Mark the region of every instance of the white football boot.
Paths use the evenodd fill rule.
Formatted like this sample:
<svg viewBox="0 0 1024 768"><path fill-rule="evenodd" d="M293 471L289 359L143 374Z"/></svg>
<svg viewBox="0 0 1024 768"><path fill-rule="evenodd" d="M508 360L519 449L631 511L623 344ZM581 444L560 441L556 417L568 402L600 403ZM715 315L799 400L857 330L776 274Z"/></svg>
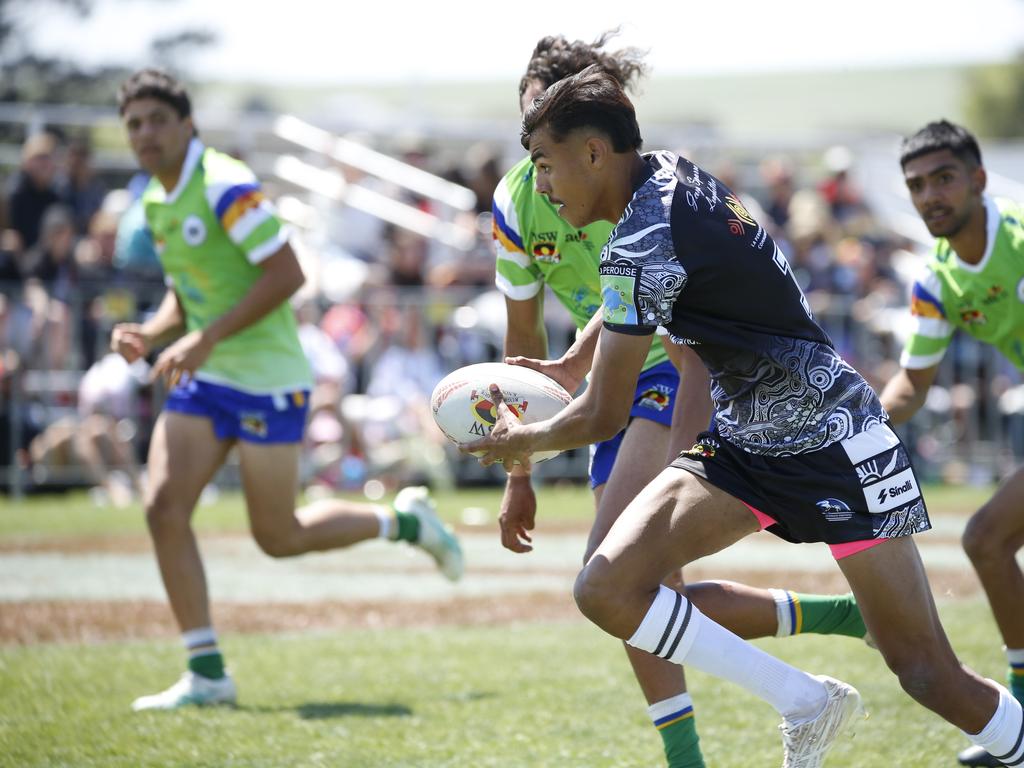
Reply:
<svg viewBox="0 0 1024 768"><path fill-rule="evenodd" d="M463 554L459 542L451 528L440 520L436 513L434 505L427 488L420 486L403 488L396 496L393 506L396 511L415 515L420 524L419 539L415 544L433 557L442 573L450 580L455 581L461 578L464 569Z"/></svg>
<svg viewBox="0 0 1024 768"><path fill-rule="evenodd" d="M855 715L862 711L860 695L856 689L845 683L826 676L815 676L826 686L827 698L823 711L814 719L798 725L794 725L785 720L779 727L783 734L784 750L783 768L818 768L823 765L828 752L838 737L851 725Z"/></svg>
<svg viewBox="0 0 1024 768"><path fill-rule="evenodd" d="M236 687L232 678L227 674L221 679L209 679L187 670L176 683L166 690L159 693L138 698L132 704L132 711L155 710L171 710L186 706L227 705L235 705L237 697Z"/></svg>

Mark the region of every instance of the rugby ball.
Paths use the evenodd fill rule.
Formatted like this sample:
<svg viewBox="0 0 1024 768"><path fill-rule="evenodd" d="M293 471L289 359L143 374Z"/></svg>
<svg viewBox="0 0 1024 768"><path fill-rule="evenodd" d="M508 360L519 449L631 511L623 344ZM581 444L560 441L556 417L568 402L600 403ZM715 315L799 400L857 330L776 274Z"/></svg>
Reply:
<svg viewBox="0 0 1024 768"><path fill-rule="evenodd" d="M435 422L448 439L456 443L464 443L477 440L489 434L496 421L496 407L490 397L490 385L495 384L500 388L506 404L522 423L534 423L553 417L571 401L572 397L564 388L548 376L529 368L501 363L478 363L455 370L438 383L431 396L431 408ZM547 460L558 455L561 451L540 451L531 455L530 460L534 463Z"/></svg>

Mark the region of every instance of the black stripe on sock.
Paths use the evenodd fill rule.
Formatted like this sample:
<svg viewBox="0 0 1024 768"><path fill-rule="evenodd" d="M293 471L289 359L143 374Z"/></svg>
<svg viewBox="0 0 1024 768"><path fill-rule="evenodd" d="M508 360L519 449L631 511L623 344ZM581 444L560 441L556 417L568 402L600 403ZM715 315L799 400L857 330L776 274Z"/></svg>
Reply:
<svg viewBox="0 0 1024 768"><path fill-rule="evenodd" d="M669 659L675 651L680 641L688 626L691 617L693 606L692 602L687 601L687 605L686 612L684 616L679 630L670 648L663 658Z"/></svg>
<svg viewBox="0 0 1024 768"><path fill-rule="evenodd" d="M659 643L652 653L655 655L659 655L667 640L677 617L682 600L682 596L677 591L675 594L675 603L668 623L661 639Z"/></svg>
<svg viewBox="0 0 1024 768"><path fill-rule="evenodd" d="M1022 723L1016 742L1009 752L1004 755L993 755L996 759L1008 766L1015 766L1024 764L1024 753L1014 762L1005 762L1011 757L1016 754L1021 745L1024 740L1024 719Z"/></svg>

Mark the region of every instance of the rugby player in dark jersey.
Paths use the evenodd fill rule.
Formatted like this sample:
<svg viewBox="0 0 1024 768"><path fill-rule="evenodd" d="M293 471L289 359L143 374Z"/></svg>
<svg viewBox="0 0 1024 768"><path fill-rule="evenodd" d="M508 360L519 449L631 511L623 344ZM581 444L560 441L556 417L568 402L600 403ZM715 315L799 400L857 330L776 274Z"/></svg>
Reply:
<svg viewBox="0 0 1024 768"><path fill-rule="evenodd" d="M502 403L492 436L464 447L468 451L486 451L481 462L525 463L533 451L572 448L608 438L622 428L628 416L629 395L659 324L699 355L711 374L715 415L710 429L642 491L618 519L576 580L575 597L582 612L602 629L636 647L732 681L771 704L783 716L784 766L822 766L828 749L858 708L859 695L845 683L804 673L755 648L707 618L684 597L659 583L664 574L765 528L788 541L828 543L855 594L868 628L907 693L1011 765L1024 765L1024 712L1005 689L959 665L938 619L927 578L911 534L931 528L924 501L904 447L888 425L887 415L867 383L840 357L815 321L780 249L725 185L692 163L667 151L640 155L641 138L632 104L612 77L590 68L549 87L523 115L523 143L533 159L538 187L574 227L602 219L617 221L601 256L604 321L587 390L554 419L521 426Z"/></svg>

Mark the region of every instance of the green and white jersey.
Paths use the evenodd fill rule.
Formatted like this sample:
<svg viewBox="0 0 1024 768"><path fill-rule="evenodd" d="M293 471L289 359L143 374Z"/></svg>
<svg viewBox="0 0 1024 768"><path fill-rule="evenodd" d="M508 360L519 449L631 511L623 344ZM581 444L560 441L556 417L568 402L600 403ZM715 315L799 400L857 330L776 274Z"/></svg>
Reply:
<svg viewBox="0 0 1024 768"><path fill-rule="evenodd" d="M203 329L235 307L263 273L257 265L287 243L288 234L260 189L259 182L245 164L205 146L198 139L191 140L178 184L169 194L154 177L147 186L142 199L147 220L169 285L174 289L183 308L188 332ZM294 313L286 301L261 319L217 344L203 366L196 372L196 378L256 394L271 394L311 388L311 369L299 343Z"/></svg>
<svg viewBox="0 0 1024 768"><path fill-rule="evenodd" d="M983 259L976 266L962 261L945 238L939 238L922 276L914 284L911 297L912 333L901 357L901 366L910 369L928 368L940 362L956 329L962 329L978 340L993 345L1019 369L1024 372L1024 207L1012 201L985 197L987 244Z"/></svg>
<svg viewBox="0 0 1024 768"><path fill-rule="evenodd" d="M555 206L534 189L534 166L528 157L514 166L497 185L493 201L493 236L496 252L496 286L509 299L520 301L531 299L547 284L560 302L569 312L578 328L583 329L602 305L599 269L601 251L612 231L612 223L599 221L578 230L560 217ZM669 359L661 343L654 343L644 365L644 370Z"/></svg>

